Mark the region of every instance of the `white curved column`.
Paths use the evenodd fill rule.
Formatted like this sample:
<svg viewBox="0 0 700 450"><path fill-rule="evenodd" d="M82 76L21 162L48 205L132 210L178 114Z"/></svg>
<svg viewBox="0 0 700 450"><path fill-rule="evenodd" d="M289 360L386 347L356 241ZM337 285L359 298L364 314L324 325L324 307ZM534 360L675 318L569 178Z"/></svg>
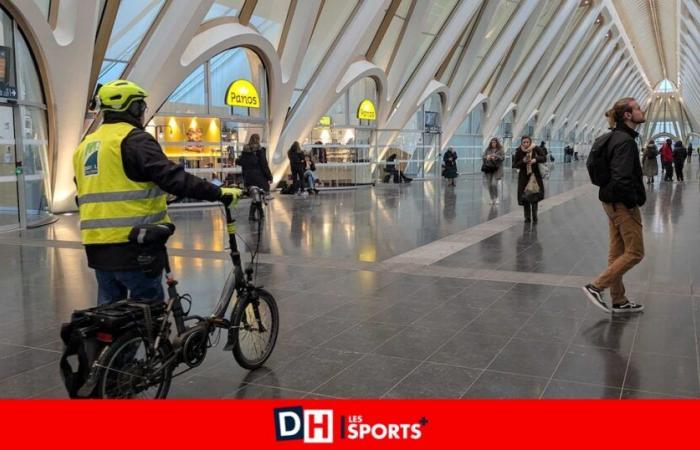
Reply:
<svg viewBox="0 0 700 450"><path fill-rule="evenodd" d="M472 66L478 54L482 49L485 37L500 3L499 1L488 0L482 6L478 20L470 38L466 44L466 48L462 56L455 69L455 74L453 79L449 86L452 92L456 93L461 92L464 88ZM451 111L458 97L454 94L451 101L447 106L448 111Z"/></svg>
<svg viewBox="0 0 700 450"><path fill-rule="evenodd" d="M334 91L346 73L347 69L357 58L361 44L365 41L367 33L374 33L375 29L368 30L368 24L376 24L376 28L380 25L376 19L385 10L390 0L384 0L373 2L364 2L358 5L357 11L345 26L341 36L337 40L338 45L330 49L305 91L315 94L303 96L288 118L275 148L272 159L276 167L273 174L275 183L282 177L288 164L285 151L294 141L299 140L310 132L319 117L325 113L332 104L336 96L326 94Z"/></svg>
<svg viewBox="0 0 700 450"><path fill-rule="evenodd" d="M514 135L519 135L529 120L533 111L539 107L543 98L554 82L556 77L560 76L564 73L565 69L573 64L575 60L576 50L583 40L587 40L587 36L591 33L595 33L595 29L591 28L600 13L602 5L598 3L588 11L580 24L577 28L569 37L566 43L552 64L546 69L546 73L542 79L537 78L529 81L519 101L520 113L513 126Z"/></svg>
<svg viewBox="0 0 700 450"><path fill-rule="evenodd" d="M466 85L450 115L444 123L442 138L442 146L445 147L459 126L466 117L472 104L490 77L500 61L511 46L516 36L526 23L537 6L537 0L523 0L509 22L507 33L501 33L476 71Z"/></svg>
<svg viewBox="0 0 700 450"><path fill-rule="evenodd" d="M435 40L405 86L401 87L401 95L395 99L395 108L390 114L384 126L379 126L389 129L402 129L406 123L415 112L420 103L419 101L430 81L434 79L436 68L440 66L445 58L460 39L465 26L465 22L469 21L478 8L479 2L460 2L442 28L441 33L436 36ZM379 139L385 141L387 136Z"/></svg>
<svg viewBox="0 0 700 450"><path fill-rule="evenodd" d="M589 62L589 66L588 70L583 72L577 79L576 85L571 90L562 100L562 102L552 111L556 116L554 128L561 126L571 108L595 78L609 59L614 50L617 42L612 39L605 47L601 53L596 56L592 63Z"/></svg>
<svg viewBox="0 0 700 450"><path fill-rule="evenodd" d="M60 2L55 30L51 29L44 15L33 0L14 0L10 6L11 10L18 15L24 25L23 30L29 37L29 42L42 70L51 133L49 137L50 145L49 151L55 158L52 169L53 189L51 203L51 210L57 213L75 210L75 187L73 182L74 174L72 163L72 156L81 139L84 126L86 103L91 94L90 90L90 76L94 47L94 39L99 21L99 2L86 2L75 0L65 0Z"/></svg>
<svg viewBox="0 0 700 450"><path fill-rule="evenodd" d="M488 132L483 135L490 136L500 123L500 118L510 103L516 100L516 96L541 60L545 52L552 44L555 38L560 35L562 29L579 5L575 2L564 2L563 6L556 13L549 23L545 25L546 29L528 53L514 76L505 67L501 79L507 78L507 87L503 88L506 83L497 83L492 95L497 99L494 107L491 111L483 129Z"/></svg>
<svg viewBox="0 0 700 450"><path fill-rule="evenodd" d="M605 40L608 28L604 27L600 29L577 57L575 62L568 71L559 87L554 91L550 89L549 95L543 96L539 109L541 112L538 116L538 124L535 130L535 134L540 134L546 123L548 123L555 109L563 100L568 95L575 81L581 76L585 66L590 64L591 59L605 48Z"/></svg>
<svg viewBox="0 0 700 450"><path fill-rule="evenodd" d="M600 90L602 85L613 70L620 62L624 53L623 51L615 51L610 58L601 62L600 70L595 72L590 72L581 84L575 95L570 98L565 106L557 116L559 118L568 117L570 121L575 120L575 116L579 116L592 97L600 94ZM582 109L577 112L573 109L577 107ZM555 127L558 125L555 120Z"/></svg>

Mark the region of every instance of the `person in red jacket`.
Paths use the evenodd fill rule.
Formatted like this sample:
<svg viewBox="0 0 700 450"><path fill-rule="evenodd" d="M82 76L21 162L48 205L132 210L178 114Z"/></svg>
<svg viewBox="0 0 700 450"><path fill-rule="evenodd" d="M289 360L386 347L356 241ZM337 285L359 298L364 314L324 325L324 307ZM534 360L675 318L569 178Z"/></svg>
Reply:
<svg viewBox="0 0 700 450"><path fill-rule="evenodd" d="M671 139L667 139L665 145L664 143L661 149L661 160L663 168L665 172L664 180L673 182L673 158L672 143Z"/></svg>

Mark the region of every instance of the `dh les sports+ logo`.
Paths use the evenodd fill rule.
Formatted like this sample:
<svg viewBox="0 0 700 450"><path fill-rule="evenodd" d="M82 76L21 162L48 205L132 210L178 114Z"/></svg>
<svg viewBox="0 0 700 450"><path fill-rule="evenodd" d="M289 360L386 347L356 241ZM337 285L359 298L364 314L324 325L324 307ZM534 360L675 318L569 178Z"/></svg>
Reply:
<svg viewBox="0 0 700 450"><path fill-rule="evenodd" d="M423 430L429 421L424 417L411 423L375 422L367 420L361 415L342 415L338 417L338 423L335 423L333 410L327 409L305 409L300 406L274 409L275 432L277 441L303 440L304 443L316 444L323 443L334 443L334 438L352 440L420 440L423 436Z"/></svg>

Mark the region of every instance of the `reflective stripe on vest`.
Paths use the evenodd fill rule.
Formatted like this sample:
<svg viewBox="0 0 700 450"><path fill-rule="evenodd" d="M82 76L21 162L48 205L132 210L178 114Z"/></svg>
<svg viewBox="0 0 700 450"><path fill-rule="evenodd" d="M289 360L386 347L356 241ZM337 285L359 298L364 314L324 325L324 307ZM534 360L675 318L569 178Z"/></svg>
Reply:
<svg viewBox="0 0 700 450"><path fill-rule="evenodd" d="M134 126L124 123L102 124L94 133L85 137L73 156L81 223L81 239L84 245L97 244L126 243L132 226L170 222L167 213L166 194L152 182L137 182L129 179L124 171L121 155L121 144L125 137L133 130Z"/></svg>
<svg viewBox="0 0 700 450"><path fill-rule="evenodd" d="M159 188L155 187L142 190L100 193L86 194L78 198L79 205L83 205L92 203L109 202L155 198L167 194Z"/></svg>
<svg viewBox="0 0 700 450"><path fill-rule="evenodd" d="M85 220L81 220L80 225L80 230L105 228L130 227L161 222L166 217L167 213L164 211L152 215L139 217L115 218L109 218Z"/></svg>

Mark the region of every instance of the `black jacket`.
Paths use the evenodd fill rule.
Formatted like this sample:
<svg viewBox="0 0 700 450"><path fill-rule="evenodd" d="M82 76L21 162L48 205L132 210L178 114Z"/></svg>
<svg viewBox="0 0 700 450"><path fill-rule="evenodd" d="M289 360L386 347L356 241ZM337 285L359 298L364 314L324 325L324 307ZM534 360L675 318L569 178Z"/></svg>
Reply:
<svg viewBox="0 0 700 450"><path fill-rule="evenodd" d="M245 187L255 186L266 191L269 189L269 183L273 179L266 157L266 150L263 146L256 149L252 149L247 146L241 154L236 160L236 165L242 166L242 171Z"/></svg>
<svg viewBox="0 0 700 450"><path fill-rule="evenodd" d="M304 172L304 157L303 152L297 152L290 148L287 153L290 162L290 166L293 171Z"/></svg>
<svg viewBox="0 0 700 450"><path fill-rule="evenodd" d="M518 176L517 199L519 205L525 205L525 201L523 197L524 192L530 177L527 173L527 168L528 164L524 161L526 153L519 145L513 158L513 168L519 169ZM543 200L545 193L543 181L539 168L539 163L546 163L546 153L540 147L535 147L532 152L532 154L535 159L536 163L531 165L532 174L534 174L540 190L537 201Z"/></svg>
<svg viewBox="0 0 700 450"><path fill-rule="evenodd" d="M640 158L640 151L635 140L639 136L637 132L623 124L619 124L615 129L608 142L608 154L610 158L611 181L599 190L599 199L606 203L622 203L628 208L645 205L646 195Z"/></svg>
<svg viewBox="0 0 700 450"><path fill-rule="evenodd" d="M215 201L219 199L221 195L220 188L205 180L186 172L183 166L168 159L153 136L144 131L143 127L137 120L127 113L109 113L105 115L104 123L115 123L124 122L136 126L122 141L121 147L123 166L125 173L129 179L139 182L153 182L164 191L177 196L202 200ZM101 244L85 245L89 267L100 270L119 271L138 270L139 266L136 260L139 250L136 246L129 243L123 244Z"/></svg>
<svg viewBox="0 0 700 450"><path fill-rule="evenodd" d="M674 147L673 150L673 157L674 163L679 164L683 164L687 158L688 153L687 149L681 146L682 147Z"/></svg>

